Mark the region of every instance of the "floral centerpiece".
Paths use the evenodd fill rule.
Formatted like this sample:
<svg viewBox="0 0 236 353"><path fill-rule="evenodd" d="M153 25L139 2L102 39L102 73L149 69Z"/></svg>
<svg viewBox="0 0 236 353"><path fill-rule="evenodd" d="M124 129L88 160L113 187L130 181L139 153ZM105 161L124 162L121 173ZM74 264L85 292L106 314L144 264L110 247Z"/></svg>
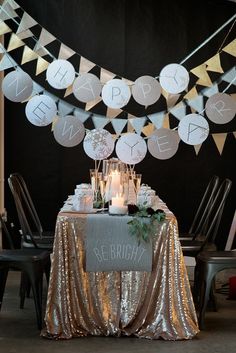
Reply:
<svg viewBox="0 0 236 353"><path fill-rule="evenodd" d="M154 236L156 229L156 222L160 223L164 221L166 216L164 211L160 209L155 210L150 207L146 207L143 205L139 207L133 204L128 204L128 213L133 216L131 220L127 222L129 226L129 231L132 236L136 236L139 245L141 241L148 242L150 238Z"/></svg>

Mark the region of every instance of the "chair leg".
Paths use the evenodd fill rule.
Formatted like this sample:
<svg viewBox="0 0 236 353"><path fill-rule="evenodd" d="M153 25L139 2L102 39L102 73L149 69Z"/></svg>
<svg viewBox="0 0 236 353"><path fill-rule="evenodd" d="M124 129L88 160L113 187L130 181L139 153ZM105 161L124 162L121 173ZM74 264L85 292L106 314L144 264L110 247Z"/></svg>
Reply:
<svg viewBox="0 0 236 353"><path fill-rule="evenodd" d="M8 274L8 270L9 270L8 268L4 268L0 270L0 310L1 310L3 299L5 288L6 283Z"/></svg>
<svg viewBox="0 0 236 353"><path fill-rule="evenodd" d="M34 267L29 270L28 269L28 273L32 290L35 306L37 322L37 326L40 331L42 328L42 292L43 272L43 266L34 264Z"/></svg>
<svg viewBox="0 0 236 353"><path fill-rule="evenodd" d="M215 272L213 268L212 268L210 264L203 264L205 265L201 266L201 270L202 276L201 281L199 307L199 325L200 329L204 329L205 327L204 319L205 317L205 313L207 305L209 298L212 282L213 278L214 278Z"/></svg>

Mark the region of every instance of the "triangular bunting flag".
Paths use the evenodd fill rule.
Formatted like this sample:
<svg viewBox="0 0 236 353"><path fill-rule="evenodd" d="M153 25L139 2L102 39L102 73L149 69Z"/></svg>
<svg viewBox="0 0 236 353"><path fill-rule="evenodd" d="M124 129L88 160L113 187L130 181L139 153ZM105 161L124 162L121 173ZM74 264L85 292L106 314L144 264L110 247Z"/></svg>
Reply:
<svg viewBox="0 0 236 353"><path fill-rule="evenodd" d="M131 123L135 130L137 134L141 134L143 128L145 124L147 118L145 117L142 117L138 118L133 118L129 119L130 124Z"/></svg>
<svg viewBox="0 0 236 353"><path fill-rule="evenodd" d="M157 129L161 128L163 124L165 113L164 111L162 112L151 114L147 116L150 121L152 122Z"/></svg>
<svg viewBox="0 0 236 353"><path fill-rule="evenodd" d="M211 86L211 87L203 89L201 92L204 96L208 97L208 98L215 94L219 92L218 86L216 83Z"/></svg>
<svg viewBox="0 0 236 353"><path fill-rule="evenodd" d="M36 71L36 76L45 71L49 65L49 62L48 62L44 59L40 57L38 57Z"/></svg>
<svg viewBox="0 0 236 353"><path fill-rule="evenodd" d="M203 96L199 95L193 99L187 101L187 104L192 108L199 113L203 111L204 107L204 100Z"/></svg>
<svg viewBox="0 0 236 353"><path fill-rule="evenodd" d="M104 84L108 81L112 79L117 75L109 71L102 68L101 67L100 78L100 82L101 80L102 84Z"/></svg>
<svg viewBox="0 0 236 353"><path fill-rule="evenodd" d="M132 125L129 121L130 119L135 118L134 115L133 115L129 113L128 113L127 128L127 132L129 133L130 132L134 132L134 129Z"/></svg>
<svg viewBox="0 0 236 353"><path fill-rule="evenodd" d="M17 64L13 61L15 60L11 60L9 56L6 53L2 58L0 62L0 71L6 70L13 67L17 66Z"/></svg>
<svg viewBox="0 0 236 353"><path fill-rule="evenodd" d="M21 64L22 65L33 60L34 60L38 58L38 54L37 54L31 49L27 46L25 46L24 49L22 57Z"/></svg>
<svg viewBox="0 0 236 353"><path fill-rule="evenodd" d="M13 31L3 22L1 22L0 25L0 35L1 35L8 33Z"/></svg>
<svg viewBox="0 0 236 353"><path fill-rule="evenodd" d="M57 39L49 32L46 29L42 28L39 39L35 46L34 50L39 54L38 51L39 50L43 47L49 44L55 40Z"/></svg>
<svg viewBox="0 0 236 353"><path fill-rule="evenodd" d="M111 123L117 135L120 135L127 123L127 119L122 119L116 118L118 119L111 119Z"/></svg>
<svg viewBox="0 0 236 353"><path fill-rule="evenodd" d="M94 126L96 129L103 128L107 125L110 119L105 117L94 115L93 114L92 119Z"/></svg>
<svg viewBox="0 0 236 353"><path fill-rule="evenodd" d="M13 0L7 0L8 4L12 7L11 8L15 10L16 9L20 8L20 6Z"/></svg>
<svg viewBox="0 0 236 353"><path fill-rule="evenodd" d="M207 64L207 71L211 71L215 72L222 73L224 72L221 66L220 55L218 52L216 55L215 55L204 63Z"/></svg>
<svg viewBox="0 0 236 353"><path fill-rule="evenodd" d="M84 110L77 108L74 111L74 116L75 116L83 123L89 118L91 114L84 111Z"/></svg>
<svg viewBox="0 0 236 353"><path fill-rule="evenodd" d="M191 99L197 96L198 94L198 93L195 86L182 98L187 99Z"/></svg>
<svg viewBox="0 0 236 353"><path fill-rule="evenodd" d="M189 72L191 72L200 79L195 83L197 84L205 86L211 86L212 84L211 80L206 70L206 64L204 63L196 67Z"/></svg>
<svg viewBox="0 0 236 353"><path fill-rule="evenodd" d="M127 84L125 85L132 86L134 82L125 78L122 78L122 82L123 81Z"/></svg>
<svg viewBox="0 0 236 353"><path fill-rule="evenodd" d="M198 155L199 152L202 145L203 144L197 144L199 145L195 145L193 146L195 150L196 155Z"/></svg>
<svg viewBox="0 0 236 353"><path fill-rule="evenodd" d="M236 139L236 131L234 131L233 134Z"/></svg>
<svg viewBox="0 0 236 353"><path fill-rule="evenodd" d="M85 73L89 72L92 68L96 66L96 64L81 56L80 60L79 73Z"/></svg>
<svg viewBox="0 0 236 353"><path fill-rule="evenodd" d="M234 81L236 76L236 67L234 67L231 69L223 75L221 77L222 80L226 82L230 83ZM236 82L233 83L236 84Z"/></svg>
<svg viewBox="0 0 236 353"><path fill-rule="evenodd" d="M58 107L59 116L63 117L64 116L69 115L73 112L74 108L72 105L62 100L59 100Z"/></svg>
<svg viewBox="0 0 236 353"><path fill-rule="evenodd" d="M65 92L64 97L66 97L73 93L73 84L68 87L67 88Z"/></svg>
<svg viewBox="0 0 236 353"><path fill-rule="evenodd" d="M235 39L225 47L222 49L225 53L226 52L231 55L236 57L236 39Z"/></svg>
<svg viewBox="0 0 236 353"><path fill-rule="evenodd" d="M227 133L219 133L217 134L212 134L212 136L214 140L218 150L221 156L225 142L227 135Z"/></svg>
<svg viewBox="0 0 236 353"><path fill-rule="evenodd" d="M53 132L55 126L59 118L58 116L55 116L53 119L51 127L51 131Z"/></svg>
<svg viewBox="0 0 236 353"><path fill-rule="evenodd" d="M75 51L74 51L70 48L62 43L61 44L60 49L58 57L58 59L62 59L66 60L75 54Z"/></svg>
<svg viewBox="0 0 236 353"><path fill-rule="evenodd" d="M107 107L107 109L106 116L110 118L113 118L119 115L122 111L121 109L114 109Z"/></svg>
<svg viewBox="0 0 236 353"><path fill-rule="evenodd" d="M5 20L11 19L17 17L17 15L15 11L14 10L14 5L12 8L9 2L5 2L1 5L0 10L0 19L4 21Z"/></svg>
<svg viewBox="0 0 236 353"><path fill-rule="evenodd" d="M165 128L170 129L169 116L167 113L164 118L162 127Z"/></svg>
<svg viewBox="0 0 236 353"><path fill-rule="evenodd" d="M171 109L169 112L179 120L181 120L186 114L186 105L185 105L182 103L179 104Z"/></svg>
<svg viewBox="0 0 236 353"><path fill-rule="evenodd" d="M21 21L17 30L16 34L20 33L38 24L37 23L27 12L24 12L22 17L21 20Z"/></svg>
<svg viewBox="0 0 236 353"><path fill-rule="evenodd" d="M23 40L27 38L33 37L33 33L28 29L18 34L18 39L19 37L22 41Z"/></svg>
<svg viewBox="0 0 236 353"><path fill-rule="evenodd" d="M147 125L142 129L142 133L146 136L148 137L152 134L155 129L155 128L154 124L150 123L147 124L149 125Z"/></svg>
<svg viewBox="0 0 236 353"><path fill-rule="evenodd" d="M9 52L22 46L25 45L23 41L21 39L20 40L16 34L12 33L7 49L8 53Z"/></svg>
<svg viewBox="0 0 236 353"><path fill-rule="evenodd" d="M87 111L88 111L98 104L102 99L100 96L98 98L94 100L87 103L85 109Z"/></svg>
<svg viewBox="0 0 236 353"><path fill-rule="evenodd" d="M236 102L236 93L233 93L229 95L232 97Z"/></svg>
<svg viewBox="0 0 236 353"><path fill-rule="evenodd" d="M48 50L44 47L42 47L36 50L36 51L38 55L42 57L46 55L50 55Z"/></svg>
<svg viewBox="0 0 236 353"><path fill-rule="evenodd" d="M180 96L180 94L168 94L166 100L168 109L169 108L170 108L174 106L178 100Z"/></svg>

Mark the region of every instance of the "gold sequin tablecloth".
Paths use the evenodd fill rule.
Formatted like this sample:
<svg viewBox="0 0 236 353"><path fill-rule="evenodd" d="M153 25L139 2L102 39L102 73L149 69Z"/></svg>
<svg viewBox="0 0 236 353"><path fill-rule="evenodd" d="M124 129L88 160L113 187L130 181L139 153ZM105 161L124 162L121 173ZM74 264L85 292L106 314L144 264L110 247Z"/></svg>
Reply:
<svg viewBox="0 0 236 353"><path fill-rule="evenodd" d="M173 340L192 339L198 332L197 319L183 257L178 237L178 228L176 219L172 213L167 212L166 220L158 226L153 243L153 267L152 272L131 271L95 272L85 272L85 242L86 214L59 213L57 220L50 279L45 318L46 328L41 332L42 336L50 338L61 339L91 335L117 336L126 335L134 335L141 338Z"/></svg>

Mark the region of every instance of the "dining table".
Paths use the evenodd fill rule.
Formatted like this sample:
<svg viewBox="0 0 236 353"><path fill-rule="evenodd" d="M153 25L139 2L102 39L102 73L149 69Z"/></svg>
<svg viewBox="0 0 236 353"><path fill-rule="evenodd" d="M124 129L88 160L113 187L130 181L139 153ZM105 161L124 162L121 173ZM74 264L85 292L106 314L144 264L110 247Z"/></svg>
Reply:
<svg viewBox="0 0 236 353"><path fill-rule="evenodd" d="M63 208L58 214L56 222L54 245L51 260L51 270L47 296L45 316L45 326L41 333L43 337L54 339L69 339L74 337L95 336L129 336L148 339L185 340L191 339L197 335L199 331L197 318L186 267L180 244L177 219L161 199L159 206L165 213L165 219L161 222L156 222L155 229L149 249L129 234L129 220L132 220L132 215L121 216L98 212L86 213L76 212L68 208ZM125 238L129 242L131 238L136 245L122 245ZM141 254L146 253L146 258L142 262ZM109 243L109 237L113 237L112 244ZM103 238L103 246L98 242Z"/></svg>

